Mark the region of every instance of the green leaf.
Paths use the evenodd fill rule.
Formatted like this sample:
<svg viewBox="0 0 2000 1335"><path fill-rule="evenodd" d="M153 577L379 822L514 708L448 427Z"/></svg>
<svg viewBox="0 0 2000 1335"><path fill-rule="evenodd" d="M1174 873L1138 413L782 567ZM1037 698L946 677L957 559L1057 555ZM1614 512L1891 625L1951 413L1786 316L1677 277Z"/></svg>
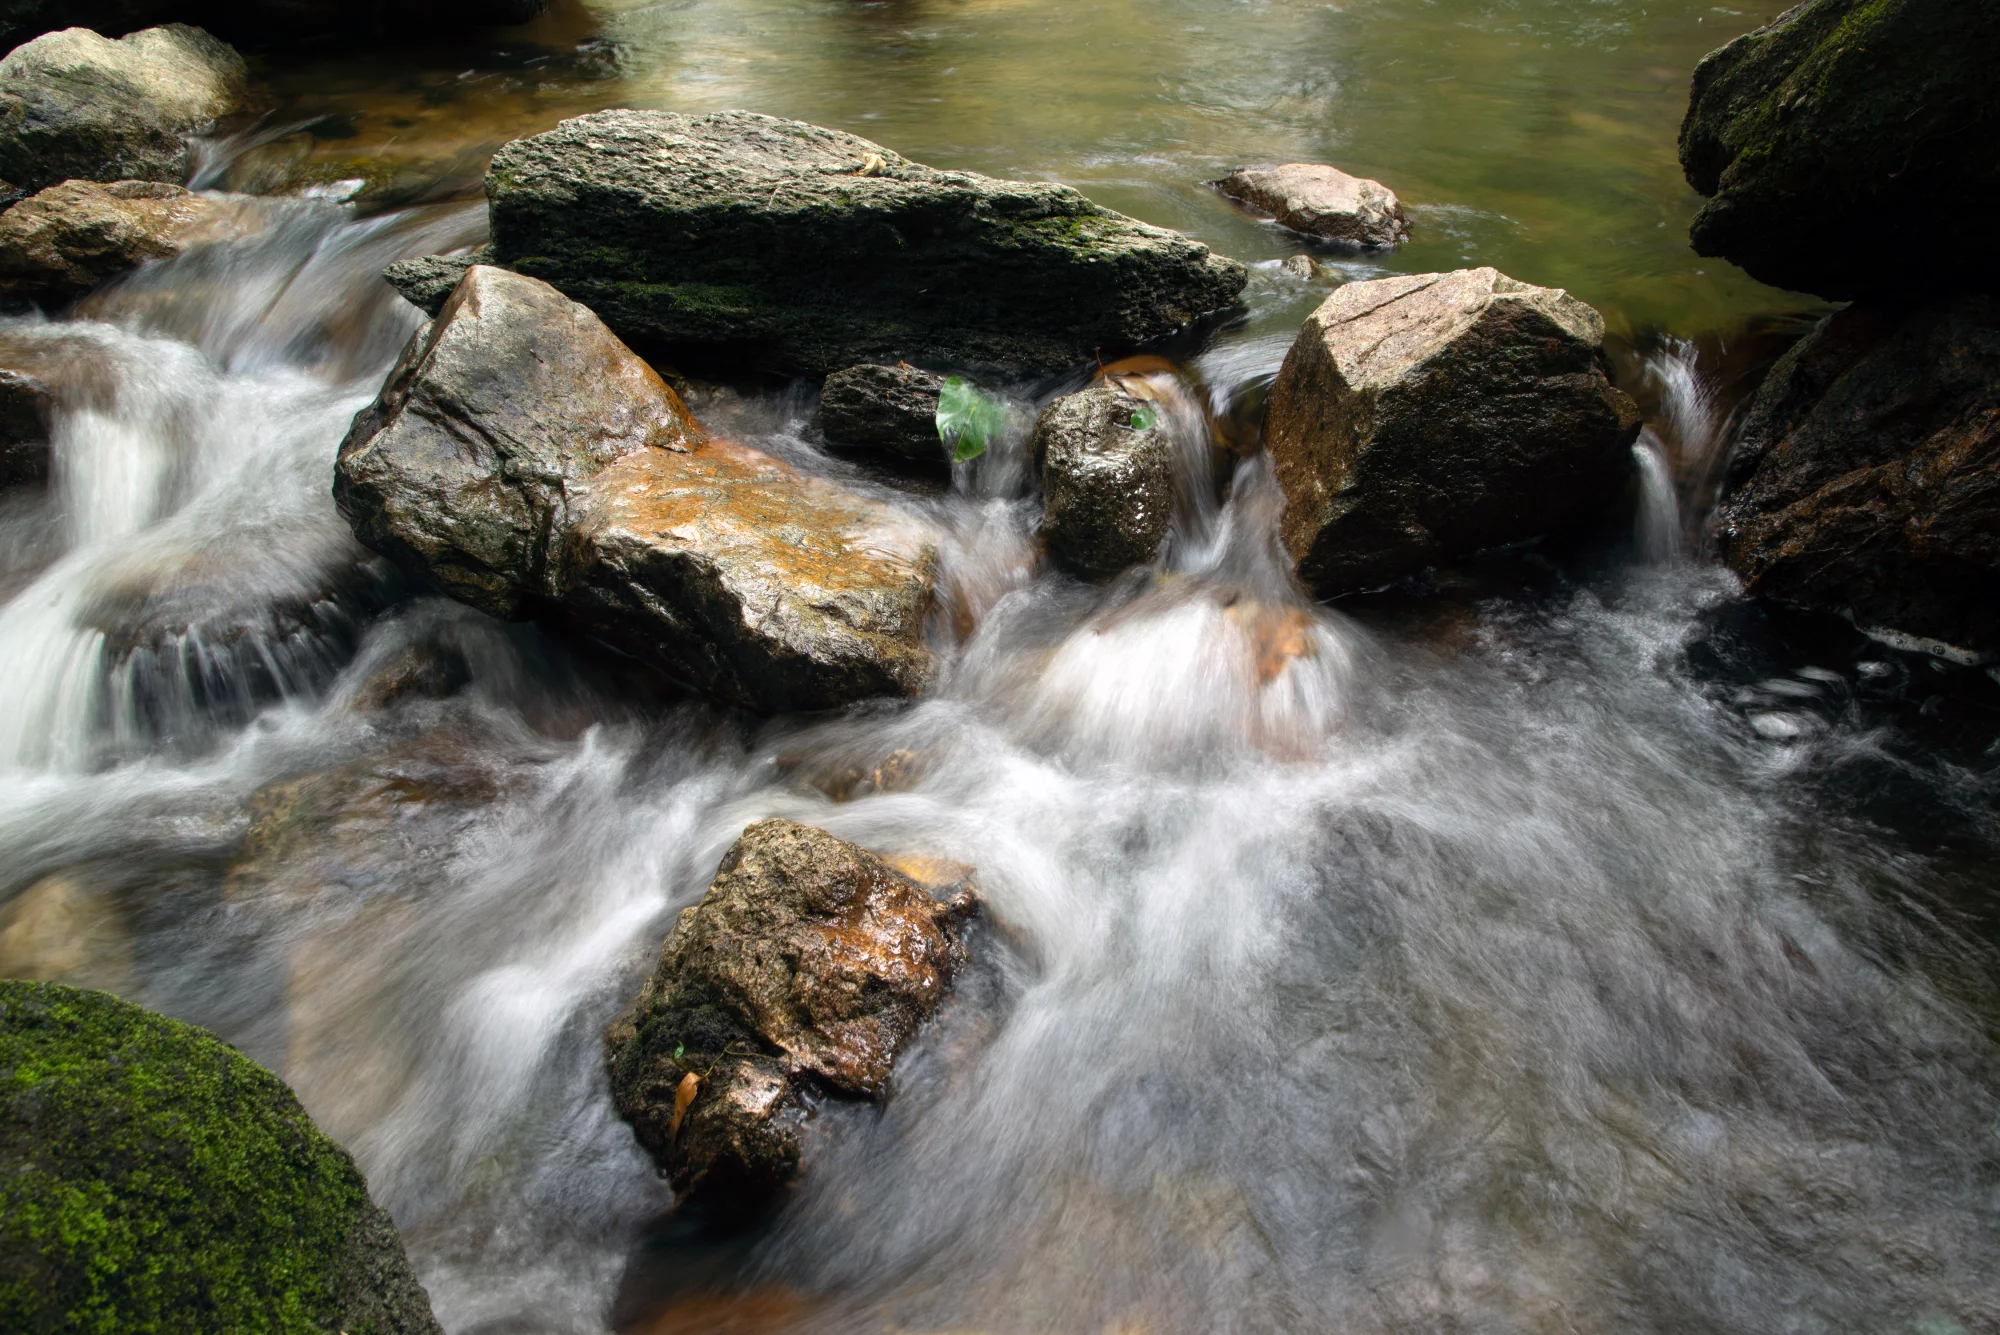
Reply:
<svg viewBox="0 0 2000 1335"><path fill-rule="evenodd" d="M953 462L965 462L981 455L1005 427L1007 420L1006 404L998 398L982 391L961 376L951 376L943 383L935 416L940 439L951 445Z"/></svg>
<svg viewBox="0 0 2000 1335"><path fill-rule="evenodd" d="M681 1059L685 1051L684 1044L677 1044L672 1058L677 1062Z"/></svg>
<svg viewBox="0 0 2000 1335"><path fill-rule="evenodd" d="M1149 408L1141 407L1133 410L1130 416L1129 424L1132 429L1141 431L1151 429L1157 421L1157 415Z"/></svg>

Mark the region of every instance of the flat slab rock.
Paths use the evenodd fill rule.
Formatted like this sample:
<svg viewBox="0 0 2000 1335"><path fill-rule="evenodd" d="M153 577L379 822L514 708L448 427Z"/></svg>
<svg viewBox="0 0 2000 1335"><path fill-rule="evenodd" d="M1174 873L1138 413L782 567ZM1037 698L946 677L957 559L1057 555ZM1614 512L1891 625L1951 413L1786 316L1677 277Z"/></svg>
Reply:
<svg viewBox="0 0 2000 1335"><path fill-rule="evenodd" d="M962 925L979 903L969 883L959 883L944 901L881 857L813 827L775 818L750 825L726 854L703 900L682 912L654 971L630 1011L607 1032L606 1051L615 1105L678 1193L724 1209L754 1209L797 1173L809 1092L871 1099L886 1092L900 1049L941 1000L964 955Z"/></svg>
<svg viewBox="0 0 2000 1335"><path fill-rule="evenodd" d="M111 41L86 28L68 28L35 38L0 58L0 177L30 192L67 180L146 180L178 183L186 179L191 160L187 137L246 104L247 72L243 60L232 48L197 27L170 23Z"/></svg>
<svg viewBox="0 0 2000 1335"><path fill-rule="evenodd" d="M487 179L495 262L548 281L597 312L620 337L642 345L695 346L788 372L822 374L867 361L1054 371L1166 335L1234 301L1248 278L1245 267L1177 234L1098 207L1070 187L930 169L863 138L803 123L738 111L702 116L616 109L566 121L550 132L510 143L495 156Z"/></svg>
<svg viewBox="0 0 2000 1335"><path fill-rule="evenodd" d="M731 703L766 711L828 708L872 695L917 693L935 669L924 635L938 561L929 530L897 510L740 445L709 439L670 388L586 309L540 281L486 265L470 270L436 319L415 334L377 401L357 417L336 462L335 499L361 541L433 587L499 617L547 619L607 641Z"/></svg>
<svg viewBox="0 0 2000 1335"><path fill-rule="evenodd" d="M0 214L0 296L65 302L150 260L174 258L197 245L226 239L260 229L264 221L255 204L243 197L195 193L175 184L134 180L109 183L70 181L42 190Z"/></svg>
<svg viewBox="0 0 2000 1335"><path fill-rule="evenodd" d="M1563 291L1532 286L1484 268L1347 284L1309 316L1286 359L1268 402L1266 436L1286 502L1280 534L1307 585L1326 595L1381 586L1437 563L1562 530L1603 514L1634 475L1630 449L1642 422L1636 403L1607 380L1601 316Z"/></svg>
<svg viewBox="0 0 2000 1335"><path fill-rule="evenodd" d="M1244 167L1215 183L1220 192L1270 215L1281 225L1298 232L1355 247L1378 249L1393 247L1409 240L1408 222L1396 194L1378 181L1350 175L1328 165L1296 163L1270 167Z"/></svg>

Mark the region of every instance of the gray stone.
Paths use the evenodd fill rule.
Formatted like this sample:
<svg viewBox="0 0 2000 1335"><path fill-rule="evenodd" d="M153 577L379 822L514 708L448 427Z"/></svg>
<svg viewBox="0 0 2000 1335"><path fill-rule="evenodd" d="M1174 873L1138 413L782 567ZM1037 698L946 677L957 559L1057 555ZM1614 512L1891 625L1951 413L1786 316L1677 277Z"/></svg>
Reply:
<svg viewBox="0 0 2000 1335"><path fill-rule="evenodd" d="M193 193L178 185L147 181L92 182L71 180L44 190L0 214L0 296L63 303L150 260L175 258L194 246L245 234L263 227L264 218L246 198Z"/></svg>
<svg viewBox="0 0 2000 1335"><path fill-rule="evenodd" d="M1242 168L1214 184L1224 194L1271 215L1282 227L1348 246L1371 249L1391 248L1408 240L1408 223L1396 194L1387 187L1371 179L1357 178L1328 165L1295 163L1271 167Z"/></svg>
<svg viewBox="0 0 2000 1335"><path fill-rule="evenodd" d="M1280 533L1306 584L1326 595L1383 585L1433 564L1562 530L1602 513L1633 476L1629 449L1642 422L1635 402L1610 384L1604 369L1602 317L1561 290L1534 287L1485 268L1351 283L1338 290L1310 316L1284 362L1268 405L1266 436L1286 502Z"/></svg>
<svg viewBox="0 0 2000 1335"><path fill-rule="evenodd" d="M421 256L392 263L384 268L382 276L408 300L434 318L468 271L477 265L494 263L490 243L455 254Z"/></svg>
<svg viewBox="0 0 2000 1335"><path fill-rule="evenodd" d="M935 420L945 377L905 365L890 366L867 364L848 368L827 377L820 393L820 419L826 439L835 445L879 450L914 460L943 463L948 457Z"/></svg>
<svg viewBox="0 0 2000 1335"><path fill-rule="evenodd" d="M0 487L45 481L50 472L49 418L54 406L54 393L44 381L32 375L14 370L0 370Z"/></svg>
<svg viewBox="0 0 2000 1335"><path fill-rule="evenodd" d="M916 693L935 667L923 636L938 560L930 533L891 508L739 445L708 439L671 389L588 311L542 282L490 266L473 267L438 317L414 336L375 404L357 416L336 465L335 499L361 541L433 587L496 616L544 618L582 630L732 703L769 711L827 708L871 695Z"/></svg>
<svg viewBox="0 0 2000 1335"><path fill-rule="evenodd" d="M1108 380L1052 401L1039 416L1032 435L1032 448L1046 504L1040 530L1057 560L1080 574L1098 578L1154 559L1168 531L1173 505L1172 447L1159 406L1140 400Z"/></svg>
<svg viewBox="0 0 2000 1335"><path fill-rule="evenodd" d="M1244 267L1178 235L1100 208L1069 187L932 169L854 135L741 111L701 116L618 109L565 121L552 131L508 144L496 155L486 181L497 261L547 281L594 308L622 338L645 345L695 345L784 371L822 375L859 362L989 366L1019 371L1063 369L1171 333L1234 300L1248 278Z"/></svg>
<svg viewBox="0 0 2000 1335"><path fill-rule="evenodd" d="M186 138L245 105L247 74L241 56L200 28L171 23L112 41L82 27L48 33L12 50L0 63L0 176L30 191L68 180L182 182L188 174L191 153Z"/></svg>

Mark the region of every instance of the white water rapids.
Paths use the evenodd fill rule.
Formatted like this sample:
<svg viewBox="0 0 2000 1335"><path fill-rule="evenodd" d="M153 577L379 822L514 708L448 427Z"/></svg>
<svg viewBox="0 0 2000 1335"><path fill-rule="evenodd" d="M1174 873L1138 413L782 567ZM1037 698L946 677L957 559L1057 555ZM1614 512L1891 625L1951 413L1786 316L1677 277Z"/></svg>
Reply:
<svg viewBox="0 0 2000 1335"><path fill-rule="evenodd" d="M1632 554L1538 576L1532 590L1338 610L1301 597L1277 548L1275 482L1252 456L1220 506L1199 506L1197 441L1178 527L1161 568L1094 589L1038 567L1020 433L941 490L900 490L819 448L798 395L697 401L712 425L901 503L943 536L949 589L936 631L950 667L926 699L830 717L755 720L681 698L610 661L409 591L349 539L328 495L334 449L419 317L374 276L385 261L475 239L478 215L445 209L357 220L335 204L286 201L259 236L139 273L60 322L8 321L6 341L55 345L80 391L58 419L50 490L5 498L0 531L0 968L101 987L214 1029L289 1080L319 1124L356 1154L451 1331L1182 1332L2000 1332L2000 1108L1989 956L1932 912L1943 883L1992 877L1878 826L1841 794L1891 772L1988 840L1993 792L1975 770L1914 766L1856 703L1847 667L1767 668L1728 638L1736 587L1701 560L1698 514L1721 434L1688 348L1655 361L1668 406L1642 447L1647 488ZM599 1038L745 823L779 814L882 850L970 862L991 908L954 996L905 1058L886 1104L824 1106L801 1189L767 1228L720 1238L681 1218L608 1101ZM1192 367L1224 410L1274 375L1284 337L1227 337ZM899 751L906 783L871 778Z"/></svg>

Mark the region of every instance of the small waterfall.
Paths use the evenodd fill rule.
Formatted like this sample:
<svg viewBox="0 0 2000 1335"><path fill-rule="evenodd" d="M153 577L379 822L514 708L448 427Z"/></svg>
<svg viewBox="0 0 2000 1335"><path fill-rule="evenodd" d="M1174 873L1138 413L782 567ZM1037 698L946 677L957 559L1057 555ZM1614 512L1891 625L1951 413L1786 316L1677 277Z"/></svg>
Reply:
<svg viewBox="0 0 2000 1335"><path fill-rule="evenodd" d="M1681 558L1684 547L1680 513L1671 464L1657 434L1648 426L1631 448L1639 470L1640 498L1635 524L1635 536L1642 559L1653 565L1670 563Z"/></svg>

